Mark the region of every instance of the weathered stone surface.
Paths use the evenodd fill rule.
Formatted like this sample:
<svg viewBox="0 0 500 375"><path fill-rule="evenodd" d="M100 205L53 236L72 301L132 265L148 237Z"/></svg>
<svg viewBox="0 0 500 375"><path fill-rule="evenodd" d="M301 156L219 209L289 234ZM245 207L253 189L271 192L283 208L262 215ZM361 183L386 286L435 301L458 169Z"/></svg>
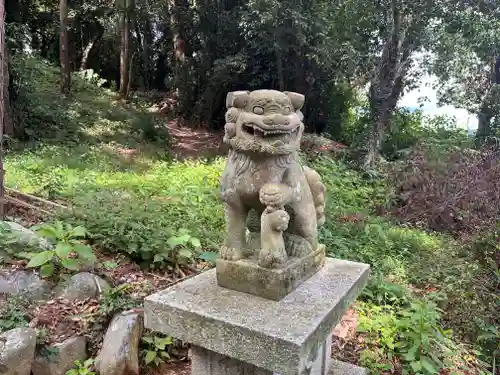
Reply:
<svg viewBox="0 0 500 375"><path fill-rule="evenodd" d="M35 329L23 328L15 328L0 335L0 374L7 375L31 375L32 363L34 356L37 335Z"/></svg>
<svg viewBox="0 0 500 375"><path fill-rule="evenodd" d="M129 313L125 312L114 317L105 335L102 348L96 360L96 367L100 375L126 375L139 374L139 344L143 329L143 319L141 315L134 313Z"/></svg>
<svg viewBox="0 0 500 375"><path fill-rule="evenodd" d="M145 311L146 327L172 336L228 357L233 358L282 375L296 375L314 364L323 343L327 342L333 328L367 281L369 270L369 265L334 259L327 259L323 268L291 293L279 301L273 301L223 288L217 285L215 270L208 271L149 297L145 301Z"/></svg>
<svg viewBox="0 0 500 375"><path fill-rule="evenodd" d="M191 349L191 375L273 375L274 372L258 368L253 365L239 361L199 347L193 346Z"/></svg>
<svg viewBox="0 0 500 375"><path fill-rule="evenodd" d="M20 244L26 246L30 246L37 247L41 249L49 249L53 247L48 240L39 235L33 231L17 223L8 221L1 221L9 226L12 232L17 235Z"/></svg>
<svg viewBox="0 0 500 375"><path fill-rule="evenodd" d="M318 247L317 228L324 223L325 189L320 177L313 169L299 165L298 152L304 127L301 109L305 100L304 96L297 93L272 90L230 92L226 101L227 109L224 142L231 146L228 161L221 179L221 197L224 202L227 230L225 243L220 250L220 256L222 260L236 261L246 257L253 252L257 253L258 264L265 268L283 268L287 267L289 257L303 257L315 251ZM247 241L245 234L246 228L260 237L260 241Z"/></svg>
<svg viewBox="0 0 500 375"><path fill-rule="evenodd" d="M70 338L61 343L55 344L54 356L51 356L50 360L44 356L38 355L35 359L32 369L32 375L65 375L66 372L74 367L74 361L78 360L82 362L87 359L86 342L85 337L78 336Z"/></svg>
<svg viewBox="0 0 500 375"><path fill-rule="evenodd" d="M78 300L97 297L105 291L110 289L109 285L106 281L91 273L86 272L82 272L74 275L66 281L56 287L56 297L63 298L69 300Z"/></svg>
<svg viewBox="0 0 500 375"><path fill-rule="evenodd" d="M0 269L0 294L4 294L23 297L31 301L50 299L51 292L53 287L52 283L39 277L37 274L31 271L5 270Z"/></svg>
<svg viewBox="0 0 500 375"><path fill-rule="evenodd" d="M302 258L291 258L284 268L273 269L260 267L256 258L249 258L236 261L229 261L221 259L217 259L216 263L217 285L237 291L251 294L272 300L278 301L283 298L323 267L325 260L325 245L321 245L314 253L309 254Z"/></svg>
<svg viewBox="0 0 500 375"><path fill-rule="evenodd" d="M367 369L350 364L338 361L332 361L332 364L328 373L328 375L367 375L370 373Z"/></svg>

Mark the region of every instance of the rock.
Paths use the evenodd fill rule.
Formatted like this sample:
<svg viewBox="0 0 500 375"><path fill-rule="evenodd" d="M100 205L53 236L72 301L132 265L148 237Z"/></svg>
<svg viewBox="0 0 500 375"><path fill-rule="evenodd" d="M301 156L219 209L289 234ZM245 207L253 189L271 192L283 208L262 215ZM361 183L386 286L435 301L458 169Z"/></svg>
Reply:
<svg viewBox="0 0 500 375"><path fill-rule="evenodd" d="M0 268L0 294L4 294L23 297L31 301L44 300L49 299L53 285L47 280L42 279L35 273L31 271L21 271L1 270Z"/></svg>
<svg viewBox="0 0 500 375"><path fill-rule="evenodd" d="M100 375L124 375L139 374L139 344L143 329L143 319L140 314L130 313L115 315L105 335L102 348L96 360L96 368Z"/></svg>
<svg viewBox="0 0 500 375"><path fill-rule="evenodd" d="M33 246L45 250L51 249L53 246L48 240L39 235L33 231L17 223L8 221L0 221L0 223L3 223L9 226L12 232L18 236L19 243L25 246Z"/></svg>
<svg viewBox="0 0 500 375"><path fill-rule="evenodd" d="M75 367L74 361L79 360L82 362L87 359L86 342L85 337L80 336L70 338L61 343L55 344L54 346L54 356L49 359L41 355L36 356L32 366L32 375L64 375L69 370Z"/></svg>
<svg viewBox="0 0 500 375"><path fill-rule="evenodd" d="M37 336L35 329L25 328L15 328L0 335L0 374L7 375L30 375L35 351Z"/></svg>
<svg viewBox="0 0 500 375"><path fill-rule="evenodd" d="M56 288L56 297L63 298L69 300L79 300L89 298L94 298L102 294L102 292L110 289L109 285L106 281L91 273L85 272L76 274L66 281L59 284Z"/></svg>

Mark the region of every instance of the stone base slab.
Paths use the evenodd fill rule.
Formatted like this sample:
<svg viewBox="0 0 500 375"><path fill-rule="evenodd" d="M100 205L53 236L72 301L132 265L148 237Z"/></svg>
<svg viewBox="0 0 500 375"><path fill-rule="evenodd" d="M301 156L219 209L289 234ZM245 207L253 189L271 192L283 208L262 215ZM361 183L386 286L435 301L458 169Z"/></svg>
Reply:
<svg viewBox="0 0 500 375"><path fill-rule="evenodd" d="M259 368L253 365L230 358L200 347L193 346L191 349L191 375L281 375L272 371ZM328 367L314 368L307 375L368 375L368 370L351 364L333 360L330 360Z"/></svg>
<svg viewBox="0 0 500 375"><path fill-rule="evenodd" d="M367 375L370 373L367 369L347 363L333 360L332 364L328 373L328 375Z"/></svg>
<svg viewBox="0 0 500 375"><path fill-rule="evenodd" d="M333 328L340 320L343 314L365 285L369 274L369 266L365 264L327 258L324 267L280 301L274 301L221 287L217 283L216 269L210 270L146 298L144 303L146 328L168 334L183 341L219 354L280 375L295 375L311 371L313 367L327 365L318 360L325 350Z"/></svg>
<svg viewBox="0 0 500 375"><path fill-rule="evenodd" d="M252 258L235 261L230 261L217 259L216 266L217 281L219 286L241 292L247 293L275 301L279 301L299 286L318 271L324 265L325 259L325 246L321 245L316 251L302 258L294 258L290 259L285 268L275 269L262 268L258 264L258 259Z"/></svg>

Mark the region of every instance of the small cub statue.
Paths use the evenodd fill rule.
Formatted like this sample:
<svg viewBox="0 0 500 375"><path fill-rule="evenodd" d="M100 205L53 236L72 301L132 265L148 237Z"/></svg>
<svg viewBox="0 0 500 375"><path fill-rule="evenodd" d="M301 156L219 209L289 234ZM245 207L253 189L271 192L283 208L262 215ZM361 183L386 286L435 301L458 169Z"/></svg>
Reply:
<svg viewBox="0 0 500 375"><path fill-rule="evenodd" d="M304 128L302 111L305 97L298 93L269 90L231 92L227 96L226 104L227 108L224 142L230 146L228 161L221 179L221 195L224 205L227 230L225 243L220 250L221 259L234 261L252 257L258 259L259 266L267 268L284 268L290 257L300 258L313 252L318 248L317 229L324 223L325 195L325 188L318 173L307 167L299 164L298 153Z"/></svg>

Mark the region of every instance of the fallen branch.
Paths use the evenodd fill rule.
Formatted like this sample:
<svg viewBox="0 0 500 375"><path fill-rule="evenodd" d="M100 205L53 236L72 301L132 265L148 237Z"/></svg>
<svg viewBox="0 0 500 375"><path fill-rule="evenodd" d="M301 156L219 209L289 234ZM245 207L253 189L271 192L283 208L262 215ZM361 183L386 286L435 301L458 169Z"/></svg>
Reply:
<svg viewBox="0 0 500 375"><path fill-rule="evenodd" d="M28 203L16 198L8 196L4 196L4 201L6 201L23 207L34 210L47 215L53 215L53 213L45 210L41 208Z"/></svg>
<svg viewBox="0 0 500 375"><path fill-rule="evenodd" d="M10 188L5 188L5 191L9 193L13 193L13 194L28 198L32 200L38 201L42 203L50 205L54 207L61 208L66 210L69 208L68 207L39 197L35 196Z"/></svg>

